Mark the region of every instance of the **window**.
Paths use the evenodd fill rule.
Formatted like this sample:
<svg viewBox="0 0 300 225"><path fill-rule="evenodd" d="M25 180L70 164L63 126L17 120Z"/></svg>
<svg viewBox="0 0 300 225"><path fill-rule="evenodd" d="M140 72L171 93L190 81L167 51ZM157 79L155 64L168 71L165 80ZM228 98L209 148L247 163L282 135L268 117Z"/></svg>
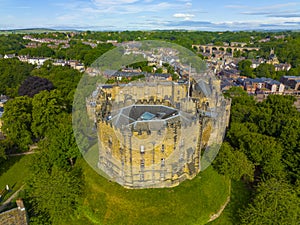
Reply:
<svg viewBox="0 0 300 225"><path fill-rule="evenodd" d="M111 148L112 148L112 138L110 137L108 141L108 147Z"/></svg>
<svg viewBox="0 0 300 225"><path fill-rule="evenodd" d="M145 164L144 159L141 159L140 162L140 166L142 170L145 166Z"/></svg>
<svg viewBox="0 0 300 225"><path fill-rule="evenodd" d="M140 173L140 181L144 181L144 174L142 173Z"/></svg>
<svg viewBox="0 0 300 225"><path fill-rule="evenodd" d="M161 166L164 167L165 165L165 159L163 158L161 158Z"/></svg>
<svg viewBox="0 0 300 225"><path fill-rule="evenodd" d="M140 153L143 154L144 154L145 150L144 151L144 146L142 144L140 147Z"/></svg>

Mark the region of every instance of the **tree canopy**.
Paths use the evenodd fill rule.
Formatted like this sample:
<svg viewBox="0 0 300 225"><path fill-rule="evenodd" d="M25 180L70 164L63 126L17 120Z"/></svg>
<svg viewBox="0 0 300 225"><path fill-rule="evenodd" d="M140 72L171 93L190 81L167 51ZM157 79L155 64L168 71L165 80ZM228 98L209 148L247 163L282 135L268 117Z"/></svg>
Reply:
<svg viewBox="0 0 300 225"><path fill-rule="evenodd" d="M49 91L53 89L54 87L52 83L48 79L35 76L30 76L26 78L26 79L19 88L18 93L21 96L28 95L26 96L32 97L36 94L37 94L41 91L45 90Z"/></svg>
<svg viewBox="0 0 300 225"><path fill-rule="evenodd" d="M0 59L0 78L1 82L0 89L0 94L3 94L8 95L12 97L18 96L18 89L19 87L26 78L30 76L31 71L34 69L33 65L28 64L20 61L16 59Z"/></svg>

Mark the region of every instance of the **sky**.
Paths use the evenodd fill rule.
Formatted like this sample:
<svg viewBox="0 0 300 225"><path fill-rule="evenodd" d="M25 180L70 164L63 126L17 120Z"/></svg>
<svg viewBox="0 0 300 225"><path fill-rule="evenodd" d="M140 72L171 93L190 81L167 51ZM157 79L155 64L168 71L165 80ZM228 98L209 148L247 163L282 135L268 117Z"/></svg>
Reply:
<svg viewBox="0 0 300 225"><path fill-rule="evenodd" d="M41 28L66 29L89 30L165 30L169 29L204 30L210 31L243 30L251 30L296 29L300 30L300 0L289 1L269 0L234 1L230 0L166 0L162 1L152 0L0 0L0 29Z"/></svg>

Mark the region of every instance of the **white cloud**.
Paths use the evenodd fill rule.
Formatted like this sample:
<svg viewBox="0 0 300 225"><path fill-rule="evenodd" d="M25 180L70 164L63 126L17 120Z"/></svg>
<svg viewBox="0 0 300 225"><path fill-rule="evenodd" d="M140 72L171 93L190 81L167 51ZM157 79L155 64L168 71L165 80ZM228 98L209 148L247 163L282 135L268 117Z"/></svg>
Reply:
<svg viewBox="0 0 300 225"><path fill-rule="evenodd" d="M187 7L191 7L192 5L192 3L190 2L188 2L184 5Z"/></svg>
<svg viewBox="0 0 300 225"><path fill-rule="evenodd" d="M109 5L115 5L126 4L130 4L138 2L140 0L113 0L115 1L109 0L92 0L92 3L98 6Z"/></svg>
<svg viewBox="0 0 300 225"><path fill-rule="evenodd" d="M231 9L238 9L247 8L247 6L243 5L226 5L223 7Z"/></svg>
<svg viewBox="0 0 300 225"><path fill-rule="evenodd" d="M288 7L296 6L300 4L298 1L298 3L296 2L289 2L285 3L272 5L269 5L262 7L255 8L255 9L260 10L277 9L280 9Z"/></svg>
<svg viewBox="0 0 300 225"><path fill-rule="evenodd" d="M186 13L177 13L173 15L173 17L178 18L183 18L185 20L189 20L194 17L195 17L195 15Z"/></svg>

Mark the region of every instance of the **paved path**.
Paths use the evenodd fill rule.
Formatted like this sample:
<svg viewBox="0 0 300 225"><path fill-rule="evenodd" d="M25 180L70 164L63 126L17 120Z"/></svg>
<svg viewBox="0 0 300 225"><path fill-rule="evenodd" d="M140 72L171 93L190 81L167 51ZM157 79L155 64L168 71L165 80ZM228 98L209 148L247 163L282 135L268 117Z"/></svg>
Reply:
<svg viewBox="0 0 300 225"><path fill-rule="evenodd" d="M36 153L37 152L33 151L39 147L36 145L31 145L29 151L22 153L8 154L8 156L17 156L28 155Z"/></svg>
<svg viewBox="0 0 300 225"><path fill-rule="evenodd" d="M210 220L207 222L210 222L216 219L221 215L223 211L226 207L230 201L231 189L231 182L230 180L229 187L229 195L226 200L226 201L221 207L218 212L210 216Z"/></svg>
<svg viewBox="0 0 300 225"><path fill-rule="evenodd" d="M28 155L36 153L35 151L28 151L30 152L18 153L14 154L10 154L7 156L17 156Z"/></svg>

